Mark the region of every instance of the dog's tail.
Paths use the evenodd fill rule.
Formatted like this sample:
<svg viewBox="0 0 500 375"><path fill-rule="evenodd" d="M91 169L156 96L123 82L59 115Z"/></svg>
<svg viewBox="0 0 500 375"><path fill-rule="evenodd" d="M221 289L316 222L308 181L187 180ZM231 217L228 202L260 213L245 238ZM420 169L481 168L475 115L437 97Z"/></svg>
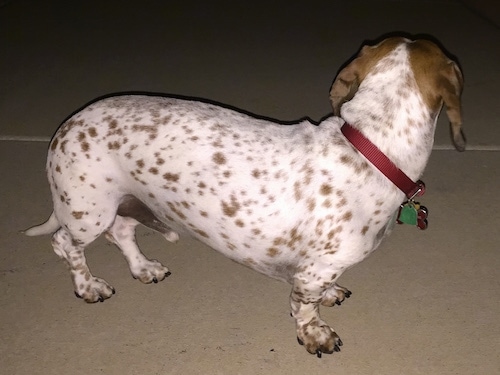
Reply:
<svg viewBox="0 0 500 375"><path fill-rule="evenodd" d="M35 226L32 227L21 232L28 236L36 236L40 235L51 234L55 232L56 230L60 228L60 225L54 213L53 211L50 217L49 217L47 221L39 225Z"/></svg>

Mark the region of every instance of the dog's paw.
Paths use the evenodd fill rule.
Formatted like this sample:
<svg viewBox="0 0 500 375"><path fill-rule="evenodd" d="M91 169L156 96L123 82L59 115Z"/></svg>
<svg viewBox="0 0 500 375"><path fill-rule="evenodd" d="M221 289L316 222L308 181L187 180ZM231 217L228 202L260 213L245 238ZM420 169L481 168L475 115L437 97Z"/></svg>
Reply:
<svg viewBox="0 0 500 375"><path fill-rule="evenodd" d="M137 279L146 284L153 283L157 283L163 280L171 274L167 267L164 266L159 262L155 260L146 260L140 264L132 269L131 268L132 276Z"/></svg>
<svg viewBox="0 0 500 375"><path fill-rule="evenodd" d="M115 293L115 289L104 280L93 276L91 276L88 281L78 284L74 294L79 298L83 299L85 302L90 303L102 302L106 299L110 298Z"/></svg>
<svg viewBox="0 0 500 375"><path fill-rule="evenodd" d="M330 307L336 305L340 305L345 299L350 297L352 293L346 288L335 284L333 286L325 290L323 293L321 304Z"/></svg>
<svg viewBox="0 0 500 375"><path fill-rule="evenodd" d="M312 321L303 325L297 329L297 339L300 345L303 345L309 353L317 355L320 359L323 353L328 354L335 352L339 352L340 348L343 344L339 337L331 327L323 323L319 323L316 321Z"/></svg>

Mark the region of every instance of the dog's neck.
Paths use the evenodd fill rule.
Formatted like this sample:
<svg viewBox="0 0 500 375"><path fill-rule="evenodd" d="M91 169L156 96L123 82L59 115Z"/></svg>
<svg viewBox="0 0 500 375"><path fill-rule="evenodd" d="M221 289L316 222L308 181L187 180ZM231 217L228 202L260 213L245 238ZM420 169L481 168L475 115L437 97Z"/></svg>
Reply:
<svg viewBox="0 0 500 375"><path fill-rule="evenodd" d="M412 179L418 179L422 173L432 150L437 114L431 114L425 105L420 95L410 64L405 46L404 45L397 48L379 61L371 73L366 76L352 100L344 104L341 109L341 115L344 120L358 129Z"/></svg>

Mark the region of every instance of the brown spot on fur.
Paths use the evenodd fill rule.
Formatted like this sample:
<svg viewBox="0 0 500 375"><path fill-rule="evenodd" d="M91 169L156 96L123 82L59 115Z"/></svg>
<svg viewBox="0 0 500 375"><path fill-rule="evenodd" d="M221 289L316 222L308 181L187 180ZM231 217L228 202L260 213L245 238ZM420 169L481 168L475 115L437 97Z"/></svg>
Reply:
<svg viewBox="0 0 500 375"><path fill-rule="evenodd" d="M239 227L244 227L245 225L243 221L239 219L238 218L235 222L235 224Z"/></svg>
<svg viewBox="0 0 500 375"><path fill-rule="evenodd" d="M55 150L57 146L59 141L58 138L55 138L52 142L51 147L50 147L53 152Z"/></svg>
<svg viewBox="0 0 500 375"><path fill-rule="evenodd" d="M213 154L212 159L216 164L221 165L226 163L227 162L226 158L224 154L220 152L217 152Z"/></svg>
<svg viewBox="0 0 500 375"><path fill-rule="evenodd" d="M280 251L276 248L274 247L272 247L267 249L267 256L272 257L274 257L280 254Z"/></svg>
<svg viewBox="0 0 500 375"><path fill-rule="evenodd" d="M109 123L109 129L116 129L118 125L118 124L116 120L117 119L112 119ZM110 119L110 117L107 117L107 119Z"/></svg>
<svg viewBox="0 0 500 375"><path fill-rule="evenodd" d="M212 146L214 146L216 148L224 148L224 145L221 138L219 137L216 141L212 142Z"/></svg>
<svg viewBox="0 0 500 375"><path fill-rule="evenodd" d="M324 183L324 184L321 185L320 190L320 194L323 195L328 195L332 193L333 189L329 184Z"/></svg>
<svg viewBox="0 0 500 375"><path fill-rule="evenodd" d="M343 214L339 220L342 221L350 221L352 219L352 215L353 216L351 211L347 211L344 215Z"/></svg>
<svg viewBox="0 0 500 375"><path fill-rule="evenodd" d="M345 155L341 155L339 159L342 164L344 164L349 165L353 163L353 160L351 156Z"/></svg>
<svg viewBox="0 0 500 375"><path fill-rule="evenodd" d="M81 243L80 241L73 239L72 238L71 243L74 247L78 247ZM80 254L77 254L76 260L78 260L82 257L81 256ZM83 271L82 272L83 274Z"/></svg>
<svg viewBox="0 0 500 375"><path fill-rule="evenodd" d="M300 182L296 181L294 184L294 196L296 201L300 201L302 197L301 185Z"/></svg>
<svg viewBox="0 0 500 375"><path fill-rule="evenodd" d="M65 154L65 147L68 141L69 140L63 140L65 141L61 142L60 147L62 153Z"/></svg>
<svg viewBox="0 0 500 375"><path fill-rule="evenodd" d="M163 176L164 179L168 181L175 182L177 182L179 179L179 174L165 173Z"/></svg>
<svg viewBox="0 0 500 375"><path fill-rule="evenodd" d="M89 136L93 138L97 136L98 134L95 127L90 127L88 130Z"/></svg>
<svg viewBox="0 0 500 375"><path fill-rule="evenodd" d="M157 134L157 126L149 125L144 125L134 124L132 127L132 131L137 132L141 131L144 132L149 133L149 139L153 140L154 139L156 138Z"/></svg>
<svg viewBox="0 0 500 375"><path fill-rule="evenodd" d="M338 233L342 232L343 228L341 225L340 225L329 231L329 233L327 235L328 239L331 240L332 240L334 236Z"/></svg>
<svg viewBox="0 0 500 375"><path fill-rule="evenodd" d="M278 246L281 245L286 244L287 241L283 238L282 237L278 237L274 239L273 244L274 246Z"/></svg>
<svg viewBox="0 0 500 375"><path fill-rule="evenodd" d="M148 171L152 174L157 175L158 173L158 169L155 167L151 167Z"/></svg>
<svg viewBox="0 0 500 375"><path fill-rule="evenodd" d="M112 142L108 142L108 149L112 150L116 150L120 149L121 145L118 141L114 141Z"/></svg>
<svg viewBox="0 0 500 375"><path fill-rule="evenodd" d="M171 202L167 202L167 204L173 213L175 213L179 218L183 220L187 218L180 210L177 210L175 206Z"/></svg>
<svg viewBox="0 0 500 375"><path fill-rule="evenodd" d="M298 242L302 241L302 235L298 234L298 232L297 228L293 228L290 232L290 239L288 243L287 244L288 247L293 250L294 248L295 243Z"/></svg>
<svg viewBox="0 0 500 375"><path fill-rule="evenodd" d="M224 201L221 202L223 214L230 217L234 217L239 210L240 210L241 206L234 195L231 195L231 201L229 204Z"/></svg>
<svg viewBox="0 0 500 375"><path fill-rule="evenodd" d="M368 226L364 226L361 231L362 236L363 235L367 235L366 234L369 229L369 228Z"/></svg>
<svg viewBox="0 0 500 375"><path fill-rule="evenodd" d="M72 211L72 216L76 219L81 219L83 216L84 212L82 211Z"/></svg>
<svg viewBox="0 0 500 375"><path fill-rule="evenodd" d="M208 238L209 238L209 236L205 231L198 229L196 229L193 231L203 237Z"/></svg>
<svg viewBox="0 0 500 375"><path fill-rule="evenodd" d="M310 212L314 211L314 210L316 206L316 202L313 198L309 198L307 204L308 204L308 208Z"/></svg>

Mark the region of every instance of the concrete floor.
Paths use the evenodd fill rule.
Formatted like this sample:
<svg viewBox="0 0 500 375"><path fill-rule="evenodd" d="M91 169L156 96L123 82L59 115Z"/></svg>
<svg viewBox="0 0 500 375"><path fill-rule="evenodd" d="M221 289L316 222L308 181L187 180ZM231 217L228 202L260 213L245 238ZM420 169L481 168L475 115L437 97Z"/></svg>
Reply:
<svg viewBox="0 0 500 375"><path fill-rule="evenodd" d="M172 6L163 1L0 1L0 213L0 333L0 373L5 374L356 374L494 375L500 373L500 235L500 201L498 197L500 158L499 96L500 36L498 12L475 8L459 1L323 1L304 6L301 2L235 3L230 7L218 6L216 2L186 2ZM262 115L290 121L307 115L316 121L330 112L328 89L340 66L356 52L362 42L392 31L432 34L460 60L466 79L463 103L469 151L460 154L451 150L445 115L440 119L435 149L424 176L428 189L422 200L431 211L430 228L425 232L409 227L398 227L374 255L345 274L340 282L353 290L353 296L341 306L322 310L323 317L334 326L344 342L343 351L319 360L297 345L288 306L289 286L272 280L232 262L194 240L184 239L172 246L151 231L139 230L138 239L145 254L167 264L173 276L156 285L144 285L131 278L122 255L102 238L90 246L86 254L92 271L114 285L118 293L105 303L88 305L74 297L68 271L51 249L49 237L26 238L17 231L44 220L52 209L44 170L47 142L61 121L74 110L100 95L130 90L153 91L206 98L222 102Z"/></svg>

